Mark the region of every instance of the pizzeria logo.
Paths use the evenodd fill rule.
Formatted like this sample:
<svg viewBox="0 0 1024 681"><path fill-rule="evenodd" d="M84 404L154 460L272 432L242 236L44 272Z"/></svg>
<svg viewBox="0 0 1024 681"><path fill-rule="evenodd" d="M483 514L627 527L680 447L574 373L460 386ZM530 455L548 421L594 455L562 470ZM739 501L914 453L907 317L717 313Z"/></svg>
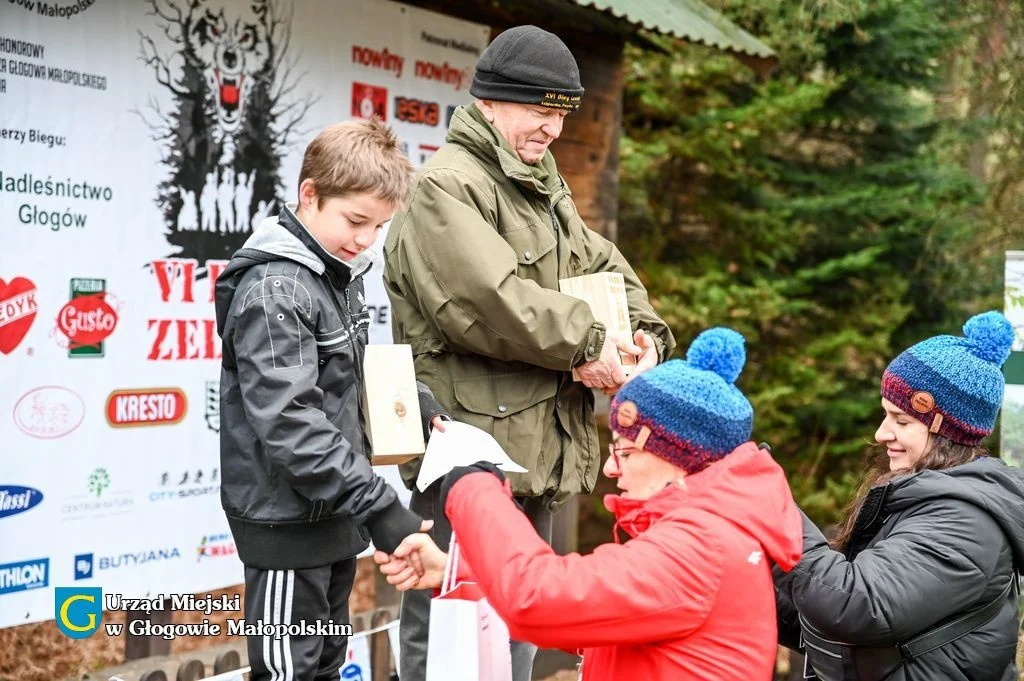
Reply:
<svg viewBox="0 0 1024 681"><path fill-rule="evenodd" d="M376 115L382 121L386 121L386 110L388 93L387 88L353 81L352 90L352 106L351 115L358 118L368 119Z"/></svg>
<svg viewBox="0 0 1024 681"><path fill-rule="evenodd" d="M153 388L141 389L116 390L108 396L105 409L107 420L110 426L115 428L145 426L173 425L182 421L187 411L187 399L184 392L178 388Z"/></svg>
<svg viewBox="0 0 1024 681"><path fill-rule="evenodd" d="M27 334L37 314L36 287L32 281L24 277L15 277L7 283L0 277L0 353L7 355L15 350Z"/></svg>
<svg viewBox="0 0 1024 681"><path fill-rule="evenodd" d="M395 97L395 118L400 121L415 124L437 126L440 120L440 109L438 103L403 97Z"/></svg>
<svg viewBox="0 0 1024 681"><path fill-rule="evenodd" d="M102 279L72 278L70 282L70 300L59 312L56 319L57 329L64 338L57 337L58 343L67 348L69 357L103 357L105 353L104 341L114 332L118 322L118 311L111 303L113 297L106 292L106 281Z"/></svg>

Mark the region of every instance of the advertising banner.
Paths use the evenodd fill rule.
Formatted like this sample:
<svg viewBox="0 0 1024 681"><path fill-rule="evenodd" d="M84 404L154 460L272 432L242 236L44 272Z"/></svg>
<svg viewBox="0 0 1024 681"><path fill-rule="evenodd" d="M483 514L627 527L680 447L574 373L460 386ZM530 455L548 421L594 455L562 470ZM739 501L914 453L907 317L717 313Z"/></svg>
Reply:
<svg viewBox="0 0 1024 681"><path fill-rule="evenodd" d="M219 500L219 380L221 349L214 316L213 282L259 221L295 199L303 148L323 126L353 117L380 116L396 130L416 167L441 145L454 107L468 102L473 65L489 39L489 28L385 0L51 0L3 0L0 4L0 275L0 614L0 628L53 618L55 587L94 587L132 597L190 593L241 583L244 577ZM390 343L390 310L378 267L366 279L372 343ZM395 470L381 469L407 499Z"/></svg>

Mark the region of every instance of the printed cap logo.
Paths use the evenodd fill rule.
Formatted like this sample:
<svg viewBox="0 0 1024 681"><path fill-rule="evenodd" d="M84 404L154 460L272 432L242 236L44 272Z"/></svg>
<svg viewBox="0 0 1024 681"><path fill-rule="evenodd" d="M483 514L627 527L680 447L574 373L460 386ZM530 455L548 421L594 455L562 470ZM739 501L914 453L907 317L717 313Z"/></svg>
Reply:
<svg viewBox="0 0 1024 681"><path fill-rule="evenodd" d="M638 416L638 411L636 405L630 401L625 401L618 406L617 417L617 422L619 426L625 428L630 427L636 423Z"/></svg>
<svg viewBox="0 0 1024 681"><path fill-rule="evenodd" d="M918 391L913 394L910 401L912 408L919 413L928 413L934 408L935 404L933 396L929 393L925 391Z"/></svg>
<svg viewBox="0 0 1024 681"><path fill-rule="evenodd" d="M82 639L90 636L97 631L100 625L102 616L102 587L55 587L55 620L59 630L68 637L74 639Z"/></svg>

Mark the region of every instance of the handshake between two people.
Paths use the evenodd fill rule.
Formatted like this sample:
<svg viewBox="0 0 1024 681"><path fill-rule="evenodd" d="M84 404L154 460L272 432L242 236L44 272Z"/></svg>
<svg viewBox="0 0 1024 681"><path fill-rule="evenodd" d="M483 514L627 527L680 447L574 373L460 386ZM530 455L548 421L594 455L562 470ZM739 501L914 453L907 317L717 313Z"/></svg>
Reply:
<svg viewBox="0 0 1024 681"><path fill-rule="evenodd" d="M426 530L432 526L432 521L426 521L424 531L407 536L391 554L377 550L372 557L389 584L395 586L398 591L407 591L411 589L437 589L442 585L447 558L447 554L438 547ZM446 474L442 480L440 492L440 508L445 508L448 496L455 483L464 476L475 473L491 473L504 483L505 478L500 469L490 462L480 461L471 465L456 467Z"/></svg>
<svg viewBox="0 0 1024 681"><path fill-rule="evenodd" d="M634 334L632 339L607 335L598 358L575 367L581 382L588 388L600 389L608 396L614 395L618 389L632 378L658 364L658 352L653 338L643 331L638 329ZM637 357L637 363L628 377L619 361L619 352Z"/></svg>

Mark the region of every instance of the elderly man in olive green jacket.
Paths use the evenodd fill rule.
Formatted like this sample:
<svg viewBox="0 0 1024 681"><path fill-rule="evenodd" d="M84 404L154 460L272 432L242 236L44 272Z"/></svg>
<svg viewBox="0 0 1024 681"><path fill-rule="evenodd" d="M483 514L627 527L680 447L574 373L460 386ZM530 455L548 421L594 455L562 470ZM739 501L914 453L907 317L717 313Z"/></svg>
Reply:
<svg viewBox="0 0 1024 681"><path fill-rule="evenodd" d="M585 226L547 146L559 136L565 115L579 107L583 92L575 59L558 37L531 25L506 30L480 55L471 91L478 101L454 112L445 144L423 167L408 207L394 218L385 243L385 282L392 305L394 342L412 345L417 375L454 418L489 432L526 473L509 475L513 491L540 534L550 540L551 515L571 494L592 492L601 465L592 388L613 392L625 379L616 357L620 349L640 356L636 373L667 359L675 346L671 332L650 306L645 289L616 246ZM600 272L617 272L624 275L634 338L611 338L585 302L559 292L559 279ZM401 667L403 681L423 678L429 594L409 591L402 604ZM434 538L445 549L451 531L438 504L436 484L423 494L413 489L412 509L435 521ZM535 648L513 644L514 679L528 679ZM402 467L402 476L410 486L418 471L418 461ZM583 381L573 381L574 367Z"/></svg>

